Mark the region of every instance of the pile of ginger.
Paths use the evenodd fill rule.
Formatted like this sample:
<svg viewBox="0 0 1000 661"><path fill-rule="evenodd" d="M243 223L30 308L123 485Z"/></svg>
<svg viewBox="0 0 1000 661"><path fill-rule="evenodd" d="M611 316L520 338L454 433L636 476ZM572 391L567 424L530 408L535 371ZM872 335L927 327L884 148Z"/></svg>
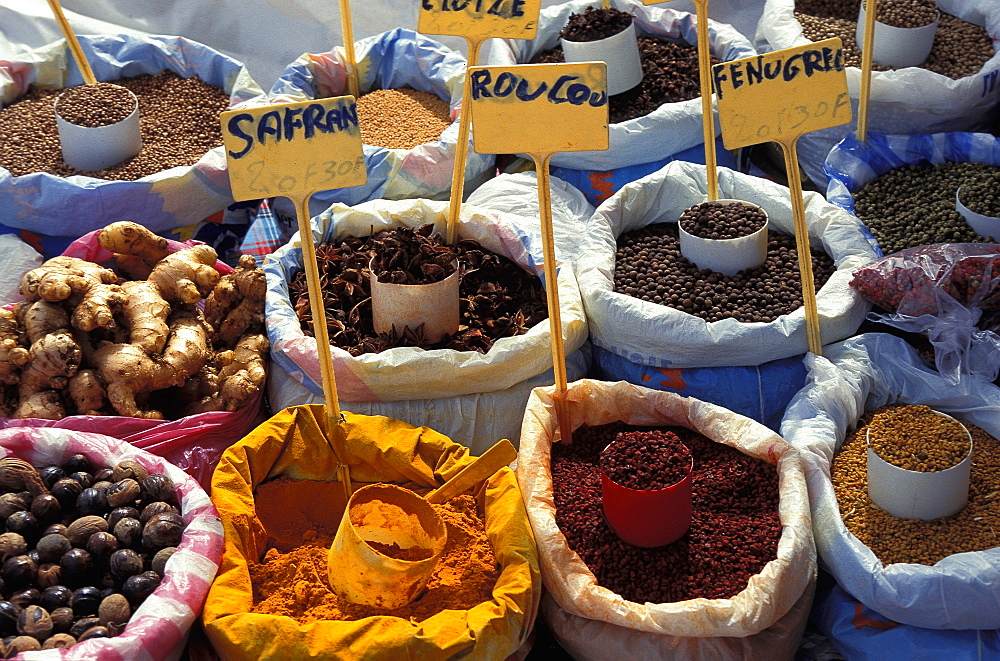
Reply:
<svg viewBox="0 0 1000 661"><path fill-rule="evenodd" d="M222 277L214 267L218 256L210 246L199 245L170 253L165 239L129 220L110 224L97 236L101 245L114 253L117 272L85 260L64 256L52 258L23 276L19 290L26 300L9 309L0 309L0 417L59 419L68 415L117 415L162 420L164 413L147 407L150 394L159 391L160 401L170 401L182 415L218 410L235 411L254 397L265 381L268 341L263 332L265 276L252 257L243 255L233 272ZM197 305L204 299L204 311Z"/></svg>

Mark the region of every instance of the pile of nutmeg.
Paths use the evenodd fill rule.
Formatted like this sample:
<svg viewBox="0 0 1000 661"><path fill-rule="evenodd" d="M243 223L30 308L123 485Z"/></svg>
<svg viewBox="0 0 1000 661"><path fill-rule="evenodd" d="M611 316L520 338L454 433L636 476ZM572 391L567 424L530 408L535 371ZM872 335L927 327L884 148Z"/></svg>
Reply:
<svg viewBox="0 0 1000 661"><path fill-rule="evenodd" d="M0 513L6 530L0 536L0 637L0 656L7 658L24 651L68 647L84 640L117 636L124 629L132 614L160 584L166 564L180 542L185 525L177 506L173 482L163 474L151 474L136 461L126 460L110 468L94 466L86 456L77 453L60 466L35 467L25 461L11 457L0 459Z"/></svg>

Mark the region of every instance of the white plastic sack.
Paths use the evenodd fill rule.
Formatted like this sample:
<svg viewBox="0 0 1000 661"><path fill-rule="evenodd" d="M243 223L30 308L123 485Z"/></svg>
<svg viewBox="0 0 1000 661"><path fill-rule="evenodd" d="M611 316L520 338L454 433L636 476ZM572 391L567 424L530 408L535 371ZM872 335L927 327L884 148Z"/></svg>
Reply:
<svg viewBox="0 0 1000 661"><path fill-rule="evenodd" d="M134 613L123 632L117 637L84 641L69 649L27 653L25 658L46 659L115 661L121 659L175 659L180 657L188 631L201 609L222 558L223 548L223 528L216 509L197 482L174 465L122 441L98 434L60 429L23 427L0 430L0 456L16 456L36 466L60 464L73 454L83 454L96 464L110 466L125 460L135 460L152 473L163 473L173 481L177 498L186 527L177 550L167 563L162 582Z"/></svg>
<svg viewBox="0 0 1000 661"><path fill-rule="evenodd" d="M0 262L0 306L23 300L23 296L19 292L20 281L26 272L41 265L43 261L41 254L14 234L2 234L0 238L0 254L3 258Z"/></svg>
<svg viewBox="0 0 1000 661"><path fill-rule="evenodd" d="M678 643L663 641L664 636L700 639L686 649L683 658L730 658L744 645L739 638L760 633L783 618L811 586L816 569L805 479L798 452L771 430L747 418L702 401L619 382L614 384L586 379L568 385L567 408L571 428L621 421L633 425L681 425L760 459L777 464L780 497L779 514L783 527L777 555L742 591L730 599L697 599L661 604L630 602L600 585L580 557L570 549L556 523L551 470L551 447L558 429L551 387L536 389L529 400L523 421L517 475L538 547L544 587L561 610L584 619L561 628L561 636L587 644L569 644L574 653L586 652L583 658L600 659L627 658L675 658L670 648ZM623 654L624 649L638 651L642 654ZM769 658L758 653L747 658Z"/></svg>
<svg viewBox="0 0 1000 661"><path fill-rule="evenodd" d="M702 101L700 97L681 102L666 103L644 117L609 125L609 149L605 151L559 152L551 156L552 167L605 171L634 165L654 162L703 143ZM484 55L485 64L507 66L527 63L539 52L559 46L559 34L571 14L581 14L589 7L601 7L599 0L572 0L541 10L537 35L533 40L489 40ZM613 0L610 6L633 15L638 37L655 37L697 45L696 15L676 11L661 5L645 6L633 0ZM712 53L725 62L757 54L750 42L730 26L710 20L709 30Z"/></svg>
<svg viewBox="0 0 1000 661"><path fill-rule="evenodd" d="M500 436L517 437L518 423L531 385L551 382L551 349L548 318L520 336L498 339L488 353L407 347L354 357L340 348L331 348L341 408L359 413L385 415L417 425L426 424L471 447L494 443ZM322 392L316 340L303 334L289 297L287 282L302 267L301 249L297 233L289 243L268 257L264 265L268 288L265 309L273 363L285 372L283 380L268 379L273 408L321 400ZM383 229L432 223L443 233L447 221L448 203L420 199L400 201L375 200L352 207L336 204L313 220L313 236L317 242L350 236L366 236ZM543 271L539 219L464 203L458 233L460 239L475 239L486 249L509 258L540 277ZM586 372L589 356L583 349L587 336L587 324L573 271L564 265L558 269L560 308L569 379L579 378ZM589 210L578 192L553 179L553 223L555 236L568 237L579 234L580 212ZM533 173L502 177L490 182L497 190L519 188L525 196L537 196ZM561 261L573 242L564 237L556 257ZM290 390L288 380L302 385ZM513 433L493 435L502 428ZM501 416L491 424L489 416Z"/></svg>
<svg viewBox="0 0 1000 661"><path fill-rule="evenodd" d="M193 225L233 203L223 146L208 151L194 166L172 168L132 181L105 180L83 175L61 177L45 173L34 173L16 177L0 166L0 224L42 235L75 238L115 220L134 219L157 233L184 241L192 235ZM205 82L223 88L230 96L231 105L259 98L264 94L241 64L205 46L177 36L80 36L81 47L98 80L107 81L170 70L185 78L197 74ZM45 89L58 89L83 83L64 39L25 53L18 62L0 61L0 107L23 95L30 85Z"/></svg>
<svg viewBox="0 0 1000 661"><path fill-rule="evenodd" d="M733 318L711 323L681 311L612 291L617 236L657 222L676 222L685 208L706 201L707 187L704 166L674 161L657 172L626 186L606 201L588 221L582 250L576 261L579 281L594 344L633 362L656 367L701 367L758 365L768 361L798 355L807 351L804 307L769 323L740 323ZM823 250L834 259L837 270L816 294L823 343L840 340L855 333L871 306L848 285L853 270L876 257L861 231L858 221L844 210L825 201L821 195L807 191L804 197L811 247ZM773 182L720 168L718 180L720 198L741 199L761 206L768 214L771 229L793 235L794 223L788 189Z"/></svg>
<svg viewBox="0 0 1000 661"><path fill-rule="evenodd" d="M1000 98L996 89L996 78L1000 69L1000 53L995 52L978 73L958 80L917 67L872 72L868 127L870 131L889 134L904 134L975 130L989 122ZM857 108L860 91L861 70L855 66L846 69L854 116L852 123L806 134L797 141L799 163L810 179L824 188L828 180L823 171L823 163L831 148L846 135L857 132ZM794 16L794 0L766 0L754 43L760 52L774 51L810 43ZM1000 7L995 0L937 0L938 8L961 19L984 27L996 45L1000 35Z"/></svg>
<svg viewBox="0 0 1000 661"><path fill-rule="evenodd" d="M807 356L808 383L791 401L781 427L782 436L802 453L810 494L815 540L824 565L844 589L867 606L891 620L928 629L1000 629L1000 548L951 555L932 566L898 562L885 567L873 552L848 531L841 518L830 475L832 458L863 413L890 404L926 405L984 429L995 437L1000 435L1000 389L990 383L968 380L956 386L947 383L935 372L925 367L915 350L898 337L873 332L825 348L823 357Z"/></svg>
<svg viewBox="0 0 1000 661"><path fill-rule="evenodd" d="M458 144L459 123L466 66L465 57L431 38L407 29L399 28L359 41L355 45L359 88L362 95L373 90L409 87L419 91L433 93L449 102L452 122L437 140L408 149L392 149L369 145L363 145L368 181L362 186L321 191L313 195L310 202L311 213L317 214L334 203L353 205L372 199L404 199L415 198L448 199ZM269 93L274 102L294 102L347 94L346 58L342 46L327 52L302 55L285 69ZM495 155L475 153L470 139L467 151L465 193L469 192L493 174ZM294 217L294 207L284 198L277 198L275 204L278 211Z"/></svg>

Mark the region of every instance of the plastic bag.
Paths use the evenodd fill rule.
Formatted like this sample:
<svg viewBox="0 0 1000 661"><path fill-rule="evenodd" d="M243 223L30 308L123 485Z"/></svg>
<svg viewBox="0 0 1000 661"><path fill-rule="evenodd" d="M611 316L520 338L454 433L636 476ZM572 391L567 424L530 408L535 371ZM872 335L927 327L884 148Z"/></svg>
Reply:
<svg viewBox="0 0 1000 661"><path fill-rule="evenodd" d="M159 234L186 241L198 230L192 226L226 208L232 201L225 154L221 146L209 151L192 167L171 168L135 181L111 181L80 175L64 178L43 172L14 177L9 171L0 167L0 224L49 239L44 245L47 256L58 254L70 240L115 220L135 220ZM223 88L230 96L231 106L264 94L243 66L217 51L181 37L149 35L143 37L122 35L114 36L80 36L81 47L98 80L107 81L170 70L185 78L196 74L207 83ZM33 85L40 88L60 88L82 84L82 78L75 66L70 68L71 55L63 39L27 53L21 62L0 62L0 105L12 102ZM224 220L221 214L211 219L216 225Z"/></svg>
<svg viewBox="0 0 1000 661"><path fill-rule="evenodd" d="M744 647L744 638L765 631L787 614L811 587L816 570L805 480L797 451L760 424L709 403L618 382L613 384L586 379L570 384L565 402L571 428L620 421L634 425L681 425L752 456L778 464L780 497L779 512L783 527L777 555L742 591L730 599L694 599L672 603L633 603L597 585L595 577L569 545L556 523L550 466L552 444L558 429L552 388L536 388L525 411L517 474L537 544L546 590L562 611L578 617L555 631L568 642L572 651L593 659L622 658L624 650L642 651L635 658L675 658L673 647L681 643L668 637L698 640L684 641L683 658L729 658ZM803 628L808 605L799 605L799 620L789 629ZM754 650L747 658L765 658L769 647Z"/></svg>
<svg viewBox="0 0 1000 661"><path fill-rule="evenodd" d="M872 71L868 132L908 134L974 130L988 123L1000 99L995 90L996 80L1000 66L1000 53L994 53L978 73L958 80L917 67L909 67L892 71ZM861 72L858 67L848 67L846 71L852 98L853 120L847 124L803 135L797 142L798 162L810 179L822 187L828 183L823 164L834 143L857 132L857 109ZM755 45L762 52L779 50L809 43L802 33L801 26L794 16L795 0L767 0L757 30ZM994 0L937 0L938 8L961 19L982 26L995 41L1000 32L1000 13Z"/></svg>
<svg viewBox="0 0 1000 661"><path fill-rule="evenodd" d="M431 38L402 27L360 40L354 46L361 95L374 90L410 87L419 91L430 92L449 101L452 122L438 140L407 150L363 145L368 179L363 186L322 191L314 194L310 202L311 214L316 215L334 203L353 205L372 199L407 199L412 198L447 199L450 191L458 138L458 123L466 64L463 56ZM346 94L346 66L342 46L324 53L302 55L284 71L272 87L270 94L274 102L300 101ZM467 152L465 194L494 174L495 155L475 153L470 140ZM285 198L276 198L274 207L279 215L295 218L295 209Z"/></svg>
<svg viewBox="0 0 1000 661"><path fill-rule="evenodd" d="M0 234L0 253L5 257L0 265L0 306L9 304L23 299L19 292L19 287L21 279L26 272L41 265L43 258L36 250L13 234Z"/></svg>
<svg viewBox="0 0 1000 661"><path fill-rule="evenodd" d="M854 196L864 185L890 170L909 165L935 165L947 162L968 162L1000 166L1000 138L986 133L949 132L936 134L890 135L869 132L865 142L858 141L854 135L849 135L835 145L826 157L824 168L829 179L826 198L833 203L854 214ZM863 227L864 232L875 247L876 253L881 257L883 253L868 230Z"/></svg>
<svg viewBox="0 0 1000 661"><path fill-rule="evenodd" d="M322 405L290 407L276 415L226 452L213 478L213 501L219 509L227 535L222 568L208 595L203 615L204 630L223 659L302 658L352 659L450 659L454 658L503 659L527 639L536 613L541 589L535 545L514 474L504 467L477 494L489 538L502 571L490 600L465 611L445 610L419 623L385 615L351 622L322 620L301 626L290 617L251 613L254 597L250 588L247 557L260 558L268 536L254 509L254 491L261 482L279 475L298 480L329 480L336 472L336 460L327 441L326 417ZM472 461L468 450L429 428L411 426L396 420L345 413L347 460L354 484L380 481L428 487L438 486ZM338 521L345 507L341 490L339 500L330 503L330 521Z"/></svg>
<svg viewBox="0 0 1000 661"><path fill-rule="evenodd" d="M223 451L233 442L253 429L264 417L265 401L263 393L259 393L247 404L236 412L214 411L190 415L173 421L144 419L119 416L100 416L74 415L55 420L0 418L0 429L12 427L44 427L105 434L144 449L153 454L164 457L191 475L207 490L210 484L212 471ZM101 246L97 239L100 230L94 230L79 238L65 250L64 255L78 258L97 263L105 263L112 259L113 253ZM168 248L173 252L199 243L194 241L181 243L168 239ZM222 274L230 273L232 268L218 260L214 268Z"/></svg>
<svg viewBox="0 0 1000 661"><path fill-rule="evenodd" d="M815 539L822 562L843 589L866 605L891 620L929 629L1000 629L1000 548L951 555L932 566L898 563L886 566L846 528L841 518L829 471L834 454L865 411L892 404L923 404L975 425L997 438L1000 432L1000 389L991 384L969 380L953 386L925 366L915 351L900 338L883 334L865 334L824 348L824 357L807 356L808 383L791 401L781 427L781 435L802 453L810 493Z"/></svg>
<svg viewBox="0 0 1000 661"><path fill-rule="evenodd" d="M99 465L111 466L127 459L136 461L153 473L163 473L172 480L186 527L177 550L167 563L162 582L134 613L123 632L117 637L84 641L67 650L26 654L27 658L50 658L113 661L120 659L174 659L180 657L185 636L201 609L222 557L223 549L223 528L215 508L202 488L179 469L162 459L105 435L59 429L36 429L22 427L0 430L0 455L18 457L38 466L61 464L69 456L80 453Z"/></svg>
<svg viewBox="0 0 1000 661"><path fill-rule="evenodd" d="M488 353L402 347L355 357L336 347L331 348L341 408L355 411L355 401L372 413L397 415L411 424L423 423L442 428L474 423L475 436L454 436L461 443L490 445L497 440L495 423L480 422L480 415L494 417L516 439L517 425L529 392L521 385L552 370L549 322L546 318L523 335L498 339ZM273 362L292 378L317 396L323 396L315 338L304 335L289 296L288 283L302 265L301 249L297 237L273 254L264 265L268 288L265 309ZM374 200L352 208L337 204L313 220L313 237L317 243L349 236L366 236L383 229L400 226L416 227L432 221L442 233L447 220L448 203L420 199L405 201ZM524 216L464 203L458 230L459 239L475 239L486 249L507 257L541 278L542 269L540 223L536 216ZM588 336L586 320L573 272L565 263L558 268L560 306L564 343L572 378L580 378L588 365L581 351ZM588 208L579 193L555 182L552 187L554 232L558 239L557 259L565 259L578 241L580 220L576 213ZM495 190L518 187L520 200L536 195L533 173L502 177ZM281 382L270 386L275 408L304 402L290 398ZM479 411L481 393L492 394ZM383 408L380 403L409 402Z"/></svg>
<svg viewBox="0 0 1000 661"><path fill-rule="evenodd" d="M886 619L853 598L837 585L818 593L813 618L818 626L846 657L858 661L881 661L892 658L914 661L937 661L944 658L954 661L977 661L1000 658L1000 630L935 630L905 625Z"/></svg>
<svg viewBox="0 0 1000 661"><path fill-rule="evenodd" d="M600 203L625 184L658 169L673 159L704 162L702 103L700 97L685 101L666 103L643 117L609 125L609 149L605 151L565 152L554 153L551 160L555 173L583 191L591 203ZM589 7L600 7L601 3L594 0L572 0L542 9L537 35L533 40L489 40L483 60L488 64L508 66L527 63L540 52L559 46L559 34L571 14L581 14ZM645 6L635 2L614 0L610 6L633 15L637 36L658 38L697 45L696 16L661 6ZM730 26L710 20L710 41L714 55L724 61L753 56L756 52L750 42ZM719 144L717 148L720 165L735 165L735 159Z"/></svg>
<svg viewBox="0 0 1000 661"><path fill-rule="evenodd" d="M706 200L705 167L676 161L655 173L628 185L599 207L587 224L584 245L575 261L595 351L611 355L597 358L596 363L609 366L602 378L628 380L634 384L655 387L660 380L668 381L663 386L731 408L760 421L770 421L775 413L779 415L792 391L781 401L774 396L803 372L797 366L777 362L758 370L759 365L799 355L807 350L804 309L800 308L772 322L747 324L731 319L710 323L682 311L613 292L613 277L617 236L656 222L675 222L686 208ZM870 306L847 285L852 270L870 261L874 255L856 220L815 193L805 193L805 208L812 246L831 255L838 269L816 294L823 340L828 343L849 336L857 330ZM774 230L791 235L794 225L788 188L766 180L719 169L719 197L745 200L764 207ZM695 375L693 368L732 368L716 378L730 381L734 396L712 387L712 374ZM670 383L675 377L683 380L683 388Z"/></svg>

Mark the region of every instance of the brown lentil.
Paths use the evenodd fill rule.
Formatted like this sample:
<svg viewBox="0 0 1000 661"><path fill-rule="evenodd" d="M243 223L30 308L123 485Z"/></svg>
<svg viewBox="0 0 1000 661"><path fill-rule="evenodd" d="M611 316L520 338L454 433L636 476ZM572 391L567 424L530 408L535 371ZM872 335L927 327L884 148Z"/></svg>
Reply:
<svg viewBox="0 0 1000 661"><path fill-rule="evenodd" d="M742 322L770 322L802 306L801 283L794 237L769 231L767 259L764 265L729 276L697 267L680 254L677 223L656 223L619 236L614 275L614 291L676 309L711 322L732 318ZM835 270L832 259L824 253L813 251L812 258L816 290L823 286Z"/></svg>
<svg viewBox="0 0 1000 661"><path fill-rule="evenodd" d="M683 537L666 547L651 549L635 547L622 542L604 521L601 501L600 452L620 432L647 431L657 428L614 424L582 427L574 431L572 445L554 444L551 463L556 522L571 549L576 552L594 574L598 584L633 602L666 603L701 597L726 599L745 589L751 577L759 573L769 561L775 559L782 528L778 512L778 481L776 467L682 427L658 428L675 433L693 454L691 527Z"/></svg>
<svg viewBox="0 0 1000 661"><path fill-rule="evenodd" d="M376 90L363 95L357 101L358 119L363 143L384 148L411 149L421 144L436 141L451 122L448 102L431 93L404 88L400 89Z"/></svg>
<svg viewBox="0 0 1000 661"><path fill-rule="evenodd" d="M138 96L143 149L137 156L113 167L87 174L108 180L132 181L170 168L194 165L208 150L223 145L218 114L228 108L229 98L223 89L201 81L197 76L182 78L172 71L164 71L155 75L145 75L115 81ZM68 166L63 162L55 121L54 100L63 90L30 89L23 97L0 110L0 165L16 176L46 172L60 177L83 173Z"/></svg>
<svg viewBox="0 0 1000 661"><path fill-rule="evenodd" d="M984 28L947 13L941 12L931 52L921 67L956 80L976 74L995 53L992 40ZM813 42L838 37L842 39L846 65L861 67L861 53L855 38L860 0L797 0L795 4L795 17L802 27L804 36ZM905 14L908 9L895 9L897 3L892 3L890 7L895 12ZM892 69L873 63L873 70L884 71ZM877 13L881 16L883 3L890 0L879 0Z"/></svg>
<svg viewBox="0 0 1000 661"><path fill-rule="evenodd" d="M865 438L867 423L873 415L883 411L884 407L867 413L834 457L831 468L831 477L840 512L847 529L863 543L886 565L899 562L933 565L942 559L956 553L980 551L1000 546L1000 442L983 430L968 423L964 423L973 438L973 451L968 505L956 515L931 521L893 517L873 504L867 494L867 456Z"/></svg>
<svg viewBox="0 0 1000 661"><path fill-rule="evenodd" d="M95 84L78 86L63 91L56 102L56 111L60 117L72 124L90 128L112 125L127 119L136 108L136 102L133 96L126 88L110 83L99 82Z"/></svg>
<svg viewBox="0 0 1000 661"><path fill-rule="evenodd" d="M676 434L662 430L621 432L601 453L599 463L601 470L615 483L634 490L655 490L664 489L680 482L688 473L691 466L691 453Z"/></svg>
<svg viewBox="0 0 1000 661"><path fill-rule="evenodd" d="M915 28L929 25L937 19L938 11L935 0L878 0L876 4L876 20L886 25L902 28ZM867 1L863 4L867 9Z"/></svg>
<svg viewBox="0 0 1000 661"><path fill-rule="evenodd" d="M908 470L922 472L932 472L948 469L960 463L970 452L968 437L961 424L954 420L939 414L925 405L913 406L900 406L880 412L874 416L869 424L868 441L871 448L880 458L893 465Z"/></svg>
<svg viewBox="0 0 1000 661"><path fill-rule="evenodd" d="M863 186L855 195L855 213L875 238L884 254L888 255L911 247L940 243L988 242L970 227L955 209L956 190L968 178L991 172L1000 172L1000 168L976 163L943 163L934 166L926 165L905 166L888 171Z"/></svg>
<svg viewBox="0 0 1000 661"><path fill-rule="evenodd" d="M744 203L724 203L711 201L695 205L683 211L679 219L680 227L689 234L700 238L724 240L749 236L764 227L767 218L765 213L756 206Z"/></svg>

